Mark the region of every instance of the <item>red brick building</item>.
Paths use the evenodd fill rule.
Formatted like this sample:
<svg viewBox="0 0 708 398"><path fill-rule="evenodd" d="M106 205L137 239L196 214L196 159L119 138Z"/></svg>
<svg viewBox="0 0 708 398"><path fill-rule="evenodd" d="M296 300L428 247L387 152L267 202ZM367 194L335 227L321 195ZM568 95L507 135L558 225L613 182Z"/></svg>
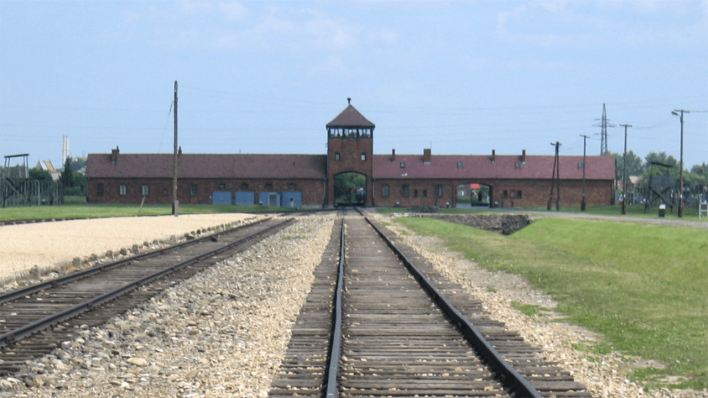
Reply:
<svg viewBox="0 0 708 398"><path fill-rule="evenodd" d="M178 199L181 204L256 204L303 207L334 206L335 179L345 173L356 173L364 176L364 205L369 206L456 206L458 185L474 183L489 187L490 203L503 207L545 206L549 200L555 156L527 156L524 151L520 156L474 155L433 155L428 148L419 155L381 155L373 155L374 124L349 104L337 117L327 124L327 155L253 154L180 154L178 162ZM89 203L131 203L172 204L173 154L121 154L117 147L109 154L89 154L86 174L89 181ZM610 204L613 198L614 162L611 156L588 156L585 161L587 206ZM562 205L580 205L583 189L583 158L579 156L561 156L560 161L560 189Z"/></svg>

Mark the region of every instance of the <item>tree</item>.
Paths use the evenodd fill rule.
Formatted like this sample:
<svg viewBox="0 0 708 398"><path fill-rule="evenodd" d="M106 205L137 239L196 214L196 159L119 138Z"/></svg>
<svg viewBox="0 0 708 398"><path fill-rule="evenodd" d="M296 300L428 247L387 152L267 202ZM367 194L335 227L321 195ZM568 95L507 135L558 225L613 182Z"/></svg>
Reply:
<svg viewBox="0 0 708 398"><path fill-rule="evenodd" d="M87 178L83 173L77 172L73 174L73 184L72 186L84 188L87 184Z"/></svg>
<svg viewBox="0 0 708 398"><path fill-rule="evenodd" d="M657 152L650 152L645 158L646 161L645 166L648 172L651 167L651 162L657 162L671 166L671 168L659 167L654 167L653 175L667 175L678 176L679 173L678 162L674 157L663 152L655 153Z"/></svg>
<svg viewBox="0 0 708 398"><path fill-rule="evenodd" d="M71 159L72 165L72 171L77 172L79 172L85 168L87 164L87 158L83 157L74 157Z"/></svg>
<svg viewBox="0 0 708 398"><path fill-rule="evenodd" d="M65 188L74 186L74 180L73 173L71 165L71 159L67 158L65 162L63 170L61 174L60 180L62 184Z"/></svg>
<svg viewBox="0 0 708 398"><path fill-rule="evenodd" d="M627 176L640 176L644 174L646 170L643 162L641 158L632 151L631 150L627 152L626 161ZM624 165L623 154L619 153L609 152L614 157L615 161L616 179L619 181L621 181L623 177Z"/></svg>
<svg viewBox="0 0 708 398"><path fill-rule="evenodd" d="M47 181L51 182L52 180L51 174L47 171L42 169L33 168L29 170L29 180Z"/></svg>

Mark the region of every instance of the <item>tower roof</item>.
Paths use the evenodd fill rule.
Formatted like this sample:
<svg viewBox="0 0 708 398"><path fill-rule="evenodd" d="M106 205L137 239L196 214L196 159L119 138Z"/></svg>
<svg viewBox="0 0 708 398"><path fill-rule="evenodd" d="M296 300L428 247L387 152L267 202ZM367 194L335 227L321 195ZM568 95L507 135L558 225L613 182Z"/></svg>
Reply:
<svg viewBox="0 0 708 398"><path fill-rule="evenodd" d="M328 127L368 127L372 128L375 127L374 123L365 118L359 111L350 104L336 117L325 126Z"/></svg>

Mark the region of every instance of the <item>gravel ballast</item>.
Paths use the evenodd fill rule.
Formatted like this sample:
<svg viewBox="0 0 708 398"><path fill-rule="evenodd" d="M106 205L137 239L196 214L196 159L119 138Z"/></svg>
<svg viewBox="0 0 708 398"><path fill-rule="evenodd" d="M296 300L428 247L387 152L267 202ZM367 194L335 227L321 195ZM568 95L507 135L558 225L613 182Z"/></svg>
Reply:
<svg viewBox="0 0 708 398"><path fill-rule="evenodd" d="M287 347L293 325L314 279L313 270L319 262L330 236L333 220L325 218L305 219L238 255L205 271L156 297L149 302L109 322L105 327L81 330L82 337L66 343L52 355L30 362L26 370L13 377L0 380L0 396L35 397L115 397L120 396L143 397L265 397Z"/></svg>

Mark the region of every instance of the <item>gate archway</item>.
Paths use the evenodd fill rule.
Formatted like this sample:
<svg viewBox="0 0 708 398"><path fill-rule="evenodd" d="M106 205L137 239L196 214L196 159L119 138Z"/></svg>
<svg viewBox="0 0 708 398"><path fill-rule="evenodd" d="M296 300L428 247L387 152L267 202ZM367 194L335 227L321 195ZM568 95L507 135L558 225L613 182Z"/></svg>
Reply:
<svg viewBox="0 0 708 398"><path fill-rule="evenodd" d="M366 193L367 182L367 178L364 174L353 172L346 172L335 175L334 179L334 201L336 206L364 206L366 203L367 191Z"/></svg>

